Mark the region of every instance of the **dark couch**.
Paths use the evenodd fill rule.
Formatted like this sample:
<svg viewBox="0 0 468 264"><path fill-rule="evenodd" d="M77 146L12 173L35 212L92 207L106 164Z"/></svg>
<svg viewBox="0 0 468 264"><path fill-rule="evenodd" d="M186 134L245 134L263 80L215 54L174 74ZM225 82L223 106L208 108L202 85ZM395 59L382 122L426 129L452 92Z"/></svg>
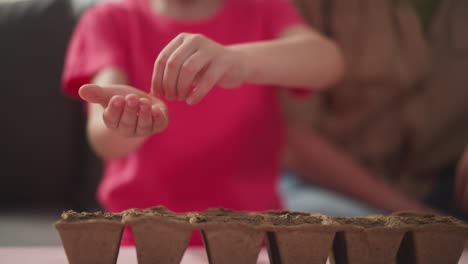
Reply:
<svg viewBox="0 0 468 264"><path fill-rule="evenodd" d="M30 0L0 4L0 83L2 87L2 103L0 103L1 123L2 128L0 132L2 157L0 164L1 181L0 188L0 208L36 208L40 207L57 208L89 209L96 207L95 190L101 171L101 164L91 151L86 142L84 117L81 103L65 96L61 91L60 82L65 51L70 37L78 17L88 6L92 5L93 1L51 0Z"/></svg>

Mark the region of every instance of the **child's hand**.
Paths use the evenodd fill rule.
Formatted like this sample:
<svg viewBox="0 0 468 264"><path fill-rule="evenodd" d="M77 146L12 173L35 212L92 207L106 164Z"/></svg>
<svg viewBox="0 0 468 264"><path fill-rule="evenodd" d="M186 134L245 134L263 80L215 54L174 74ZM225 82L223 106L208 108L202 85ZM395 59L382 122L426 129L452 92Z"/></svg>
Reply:
<svg viewBox="0 0 468 264"><path fill-rule="evenodd" d="M463 156L458 165L457 171L456 182L456 195L459 202L462 208L466 211L468 211L468 147L467 147Z"/></svg>
<svg viewBox="0 0 468 264"><path fill-rule="evenodd" d="M151 91L158 97L165 97L169 100L179 99L184 100L189 104L195 104L201 101L206 94L211 90L213 86L218 85L224 88L233 88L238 86L245 80L246 70L242 61L242 54L219 44L199 34L192 34L182 33L172 40L161 52L156 60L153 74ZM189 91L193 85L194 87L193 91Z"/></svg>
<svg viewBox="0 0 468 264"><path fill-rule="evenodd" d="M104 108L103 117L103 121L108 128L117 132L121 135L127 137L134 137L136 136L143 137L163 131L167 127L168 121L167 109L165 105L160 99L150 96L143 92L130 86L124 85L110 85L103 87L91 84L82 86L79 91L80 97L89 102L99 104Z"/></svg>

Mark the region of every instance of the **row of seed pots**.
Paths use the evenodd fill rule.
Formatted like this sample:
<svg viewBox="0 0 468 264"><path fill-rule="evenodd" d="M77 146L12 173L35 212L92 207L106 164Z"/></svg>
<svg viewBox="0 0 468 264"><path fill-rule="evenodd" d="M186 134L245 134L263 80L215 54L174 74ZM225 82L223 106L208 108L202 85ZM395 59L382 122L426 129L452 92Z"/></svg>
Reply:
<svg viewBox="0 0 468 264"><path fill-rule="evenodd" d="M106 218L99 215L87 214L86 219L70 221L64 215L55 225L60 234L65 251L70 264L116 263L122 233L125 226L130 226L134 237L139 264L179 264L195 230L201 231L210 264L255 264L264 241L266 244L271 264L325 264L329 256L332 263L345 264L457 264L464 247L468 229L464 223L452 217L409 213L397 213L387 216L378 215L365 217L331 217L325 215L283 211L273 211L258 213L240 212L222 209L212 209L198 213L174 213L161 206L144 210L132 209Z"/></svg>

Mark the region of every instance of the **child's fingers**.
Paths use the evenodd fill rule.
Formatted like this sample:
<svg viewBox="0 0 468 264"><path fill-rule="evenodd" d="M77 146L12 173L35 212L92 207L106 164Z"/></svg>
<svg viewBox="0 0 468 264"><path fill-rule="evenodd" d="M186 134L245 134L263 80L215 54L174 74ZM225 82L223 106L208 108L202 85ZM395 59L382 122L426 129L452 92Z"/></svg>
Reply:
<svg viewBox="0 0 468 264"><path fill-rule="evenodd" d="M167 125L168 125L168 121L167 117L164 113L162 109L157 106L152 106L152 110L151 112L153 120L153 127L152 129L153 133L158 133L166 129Z"/></svg>
<svg viewBox="0 0 468 264"><path fill-rule="evenodd" d="M146 93L133 87L127 85L117 84L112 84L99 86L94 84L87 84L82 86L79 90L79 94L81 98L91 103L95 103L100 104L105 108L107 107L109 102L111 98L117 95L124 97L129 94L132 93L140 97L150 98Z"/></svg>
<svg viewBox="0 0 468 264"><path fill-rule="evenodd" d="M163 79L164 73L166 66L166 64L171 54L182 44L184 39L183 35L179 35L168 44L160 53L155 61L154 66L152 78L151 91L155 96L161 98L164 96L163 85Z"/></svg>
<svg viewBox="0 0 468 264"><path fill-rule="evenodd" d="M203 76L198 80L198 84L195 89L191 93L186 101L189 104L196 104L200 102L213 87L213 86L217 84L220 79L221 79L225 72L224 65L218 62L212 62L209 66Z"/></svg>
<svg viewBox="0 0 468 264"><path fill-rule="evenodd" d="M151 104L149 100L145 98L140 98L139 103L140 103L139 108L137 123L137 125L135 134L138 136L147 136L151 134L152 133L153 123L152 115L151 110Z"/></svg>
<svg viewBox="0 0 468 264"><path fill-rule="evenodd" d="M100 86L93 84L87 84L82 86L81 86L78 92L80 97L84 100L90 103L95 103L99 104L104 107L106 107L110 98L105 98L103 90Z"/></svg>
<svg viewBox="0 0 468 264"><path fill-rule="evenodd" d="M135 134L137 122L137 117L139 105L139 101L137 96L133 94L128 94L125 98L126 103L122 113L118 129L123 135L128 136L134 136Z"/></svg>
<svg viewBox="0 0 468 264"><path fill-rule="evenodd" d="M163 88L165 97L169 100L173 100L177 98L177 83L178 79L182 66L185 62L197 49L196 44L188 39L183 42L170 56L167 61L163 77Z"/></svg>
<svg viewBox="0 0 468 264"><path fill-rule="evenodd" d="M109 102L108 107L106 107L103 113L103 118L104 122L108 128L113 129L117 129L119 124L120 120L124 107L125 101L123 97L121 96L113 96Z"/></svg>
<svg viewBox="0 0 468 264"><path fill-rule="evenodd" d="M190 90L190 88L194 83L195 78L200 71L207 65L208 65L212 57L206 52L201 51L197 51L190 57L186 60L182 66L177 82L177 95L179 100L186 100Z"/></svg>

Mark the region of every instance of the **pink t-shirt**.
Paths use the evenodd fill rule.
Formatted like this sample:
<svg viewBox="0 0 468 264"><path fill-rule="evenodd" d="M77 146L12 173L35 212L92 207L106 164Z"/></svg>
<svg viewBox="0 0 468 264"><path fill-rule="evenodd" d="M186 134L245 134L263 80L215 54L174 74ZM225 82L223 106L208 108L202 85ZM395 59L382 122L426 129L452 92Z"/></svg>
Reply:
<svg viewBox="0 0 468 264"><path fill-rule="evenodd" d="M191 106L179 101L167 102L170 115L170 124L164 132L152 136L138 149L122 158L105 162L105 171L98 190L98 199L107 210L117 212L131 208L144 208L161 205L178 212L203 210L213 207L222 207L240 210L257 211L271 209L279 209L281 205L277 191L277 183L280 170L280 154L283 142L283 125L276 88L265 85L245 84L236 89L224 89L216 87L197 105ZM63 81L66 92L75 96L80 86L89 82L96 73L107 67L118 67L128 74L130 85L149 92L153 65L158 53L175 37L182 32L200 33L224 45L272 39L277 37L289 26L304 23L288 0L226 0L221 9L212 18L195 22L185 22L152 12L148 0L133 0L116 3L106 3L93 7L84 14L77 27L70 44L66 59ZM132 243L130 235L125 233L122 244ZM192 243L199 244L202 240L197 236Z"/></svg>

